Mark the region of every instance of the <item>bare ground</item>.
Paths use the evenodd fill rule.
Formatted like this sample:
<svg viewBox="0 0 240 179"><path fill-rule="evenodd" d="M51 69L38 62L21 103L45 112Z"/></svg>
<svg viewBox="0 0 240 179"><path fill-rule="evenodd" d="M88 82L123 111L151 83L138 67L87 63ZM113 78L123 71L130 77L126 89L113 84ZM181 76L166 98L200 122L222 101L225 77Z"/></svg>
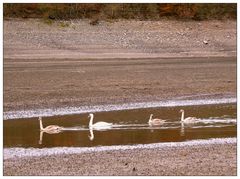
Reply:
<svg viewBox="0 0 240 179"><path fill-rule="evenodd" d="M228 93L235 95L236 91L236 21L205 21L201 22L189 21L121 21L113 23L102 22L97 26L90 26L87 20L77 21L68 21L69 26L64 28L57 22L52 25L48 25L37 19L23 20L4 20L4 111L73 106L135 102L155 101L170 98L187 95L212 94L222 95ZM208 44L203 44L204 40L208 40Z"/></svg>
<svg viewBox="0 0 240 179"><path fill-rule="evenodd" d="M112 176L117 175L142 175L146 176L153 175L164 176L162 175L173 176L190 176L194 175L205 176L237 176L236 158L237 150L236 144L214 144L212 145L180 147L176 148L174 147L150 149L141 149L113 151L90 153L48 156L46 157L35 157L19 159L10 159L4 160L3 175L64 175L86 175L88 176L99 175L103 176L108 175Z"/></svg>
<svg viewBox="0 0 240 179"><path fill-rule="evenodd" d="M99 60L69 60L64 59L54 60L24 60L18 61L10 60L6 60L4 66L4 111L62 107L107 104L117 104L133 102L139 102L160 101L166 99L173 99L177 97L185 96L206 94L222 96L229 94L236 96L236 57L208 58L151 59L127 59L121 60L117 59Z"/></svg>
<svg viewBox="0 0 240 179"><path fill-rule="evenodd" d="M154 101L166 99L173 99L177 97L206 94L222 96L228 94L236 96L236 21L205 21L201 22L187 21L159 21L155 22L133 21L121 21L114 23L102 22L97 26L90 26L88 20L65 22L70 24L64 28L57 22L49 26L39 20L33 19L31 20L12 20L4 21L4 92L4 111L44 108L51 108L67 106L77 106L134 102ZM174 148L162 151L151 149L147 150L119 151L85 154L87 155L70 155L20 159L22 160L4 160L4 175L236 175L236 145L228 145L213 145L196 148Z"/></svg>
<svg viewBox="0 0 240 179"><path fill-rule="evenodd" d="M228 21L177 21L173 20L151 21L120 21L112 23L106 22L102 22L96 26L89 25L89 20L83 20L55 22L50 26L37 19L23 20L15 20L4 21L4 58L42 59L43 58L73 58L77 59L88 58L126 58L161 57L173 57L188 56L192 57L201 56L209 57L212 56L236 56L236 21L232 20ZM67 27L62 27L62 24L67 24Z"/></svg>

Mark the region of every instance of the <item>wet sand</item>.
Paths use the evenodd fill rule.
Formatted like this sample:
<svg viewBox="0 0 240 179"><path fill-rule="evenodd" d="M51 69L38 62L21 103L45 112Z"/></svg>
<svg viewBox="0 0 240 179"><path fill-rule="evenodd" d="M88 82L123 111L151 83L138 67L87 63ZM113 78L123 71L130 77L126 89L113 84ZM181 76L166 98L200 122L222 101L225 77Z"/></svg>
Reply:
<svg viewBox="0 0 240 179"><path fill-rule="evenodd" d="M213 96L224 97L229 94L236 98L236 57L216 57L214 58L168 58L164 59L160 58L154 59L116 59L94 60L53 59L41 60L28 60L20 59L16 60L4 59L4 112L8 111L51 108L88 106L142 102L160 101L168 99L172 100L176 98L184 96L201 95L208 94Z"/></svg>
<svg viewBox="0 0 240 179"><path fill-rule="evenodd" d="M20 159L8 159L4 160L3 175L52 175L87 175L85 176L99 175L142 175L146 176L153 175L165 176L163 175L174 176L196 175L203 176L237 176L237 159L236 161L237 148L236 144L209 144L211 145L188 146L172 147L149 149L120 150L116 151L107 151L65 155L67 154L37 157L28 157Z"/></svg>

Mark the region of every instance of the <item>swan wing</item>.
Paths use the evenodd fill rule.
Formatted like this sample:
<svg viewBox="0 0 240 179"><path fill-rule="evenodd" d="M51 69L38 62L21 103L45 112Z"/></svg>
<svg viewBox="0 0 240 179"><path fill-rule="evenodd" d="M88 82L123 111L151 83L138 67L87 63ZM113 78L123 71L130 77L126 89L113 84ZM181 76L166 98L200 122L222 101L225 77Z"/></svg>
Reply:
<svg viewBox="0 0 240 179"><path fill-rule="evenodd" d="M198 119L195 117L187 117L189 118L185 118L184 121L185 122L191 123L198 122Z"/></svg>
<svg viewBox="0 0 240 179"><path fill-rule="evenodd" d="M195 117L189 117L185 119L189 120L197 120L197 118Z"/></svg>
<svg viewBox="0 0 240 179"><path fill-rule="evenodd" d="M95 127L107 126L111 126L112 124L113 123L102 122L98 122L93 125Z"/></svg>
<svg viewBox="0 0 240 179"><path fill-rule="evenodd" d="M92 126L95 130L108 129L112 127L112 123L102 122L98 122L96 123Z"/></svg>
<svg viewBox="0 0 240 179"><path fill-rule="evenodd" d="M49 130L47 131L52 130L61 130L62 128L62 127L55 125L49 125L51 126L46 126L48 127L44 128L44 130Z"/></svg>
<svg viewBox="0 0 240 179"><path fill-rule="evenodd" d="M157 122L161 123L166 121L167 120L157 119L153 119L153 122Z"/></svg>
<svg viewBox="0 0 240 179"><path fill-rule="evenodd" d="M50 134L57 134L63 132L60 130L50 130L48 131L44 131L45 133Z"/></svg>
<svg viewBox="0 0 240 179"><path fill-rule="evenodd" d="M158 119L153 119L150 123L150 125L160 125L164 123L165 121L166 120Z"/></svg>

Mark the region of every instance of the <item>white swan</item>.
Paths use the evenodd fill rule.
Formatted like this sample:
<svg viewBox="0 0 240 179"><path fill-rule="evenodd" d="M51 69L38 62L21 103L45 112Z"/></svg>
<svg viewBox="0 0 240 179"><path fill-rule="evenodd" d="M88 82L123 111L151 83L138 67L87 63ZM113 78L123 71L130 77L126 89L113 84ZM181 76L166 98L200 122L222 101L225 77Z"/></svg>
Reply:
<svg viewBox="0 0 240 179"><path fill-rule="evenodd" d="M154 118L156 119L152 119L153 115L154 114L151 114L149 119L148 124L151 126L162 125L165 121L165 120Z"/></svg>
<svg viewBox="0 0 240 179"><path fill-rule="evenodd" d="M40 127L40 131L45 132L49 134L53 134L61 132L62 129L63 131L63 127L62 127L55 125L50 125L44 128L43 127L42 121L42 117L39 117Z"/></svg>
<svg viewBox="0 0 240 179"><path fill-rule="evenodd" d="M101 121L94 124L93 125L93 120L94 116L91 112L88 117L90 117L89 126L89 128L98 129L102 129L111 128L113 124L111 123L103 122Z"/></svg>
<svg viewBox="0 0 240 179"><path fill-rule="evenodd" d="M190 117L184 118L184 110L182 109L178 112L182 113L181 116L181 122L186 123L193 123L198 122L198 119L195 117Z"/></svg>

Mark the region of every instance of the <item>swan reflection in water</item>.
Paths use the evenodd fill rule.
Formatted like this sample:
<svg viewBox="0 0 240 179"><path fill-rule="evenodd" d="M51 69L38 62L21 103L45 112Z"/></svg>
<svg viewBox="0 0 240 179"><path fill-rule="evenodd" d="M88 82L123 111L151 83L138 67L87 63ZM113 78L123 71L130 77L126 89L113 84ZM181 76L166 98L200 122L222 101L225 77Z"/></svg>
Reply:
<svg viewBox="0 0 240 179"><path fill-rule="evenodd" d="M59 131L51 132L52 133L44 131L40 131L39 144L41 145L42 144L43 136L44 133L51 134L57 134L62 132L63 131Z"/></svg>
<svg viewBox="0 0 240 179"><path fill-rule="evenodd" d="M95 140L94 139L94 136L93 129L94 128L90 127L89 128L90 135L88 136L91 141Z"/></svg>
<svg viewBox="0 0 240 179"><path fill-rule="evenodd" d="M58 131L57 133L57 131L54 133L49 133L44 131L40 131L39 144L40 146L42 144L43 136L44 133L51 134L57 134L63 131ZM93 141L94 139L94 134L93 129L95 128L91 127L90 126L89 131L90 135L88 135L89 140ZM106 129L105 130L103 129L100 130L99 128L98 131L105 131Z"/></svg>
<svg viewBox="0 0 240 179"><path fill-rule="evenodd" d="M89 127L89 131L90 135L88 135L89 140L93 141L94 139L94 130L97 131L106 131L112 128L108 127L110 128L97 128L97 129L93 127Z"/></svg>
<svg viewBox="0 0 240 179"><path fill-rule="evenodd" d="M91 112L88 117L90 118L89 123L89 129L90 135L88 136L91 141L95 140L94 139L94 135L93 130L103 131L106 130L111 129L113 127L113 123L109 123L101 121L94 124L93 125L93 120L94 116Z"/></svg>
<svg viewBox="0 0 240 179"><path fill-rule="evenodd" d="M193 122L189 122L185 123L186 122L180 122L180 126L181 124L180 129L180 136L185 136L185 128L192 128L198 124L199 124L199 119L197 119L197 120Z"/></svg>
<svg viewBox="0 0 240 179"><path fill-rule="evenodd" d="M42 143L43 133L52 134L56 134L62 132L64 128L60 126L55 125L51 125L44 128L42 122L42 117L39 117L38 121L39 119L40 129L40 133L39 144L41 145Z"/></svg>
<svg viewBox="0 0 240 179"><path fill-rule="evenodd" d="M181 123L180 134L180 136L185 136L185 134L184 123Z"/></svg>

